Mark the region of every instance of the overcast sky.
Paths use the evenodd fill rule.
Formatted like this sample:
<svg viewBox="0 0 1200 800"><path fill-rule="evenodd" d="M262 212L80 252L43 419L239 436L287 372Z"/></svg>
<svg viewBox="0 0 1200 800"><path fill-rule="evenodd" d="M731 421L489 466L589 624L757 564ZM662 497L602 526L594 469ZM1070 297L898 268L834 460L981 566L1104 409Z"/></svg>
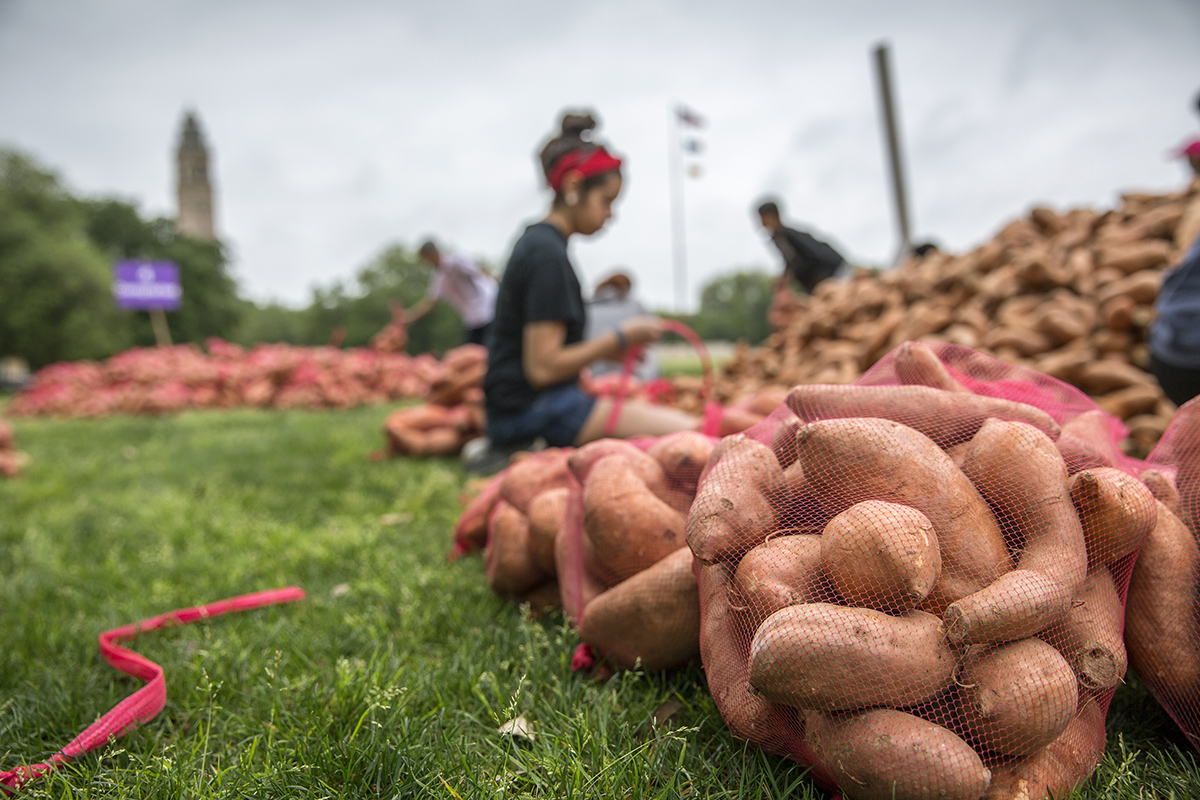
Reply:
<svg viewBox="0 0 1200 800"><path fill-rule="evenodd" d="M785 216L831 241L853 262L887 263L896 247L869 53L876 41L891 42L916 236L967 249L1036 203L1109 206L1120 190L1178 188L1186 171L1168 152L1200 131L1194 98L1200 89L1200 3L1195 0L1005 0L1001 2L710 2L706 0L636 0L588 3L488 0L405 2L269 0L0 0L0 145L19 148L55 169L75 191L131 198L148 214L174 214L173 154L184 109L195 108L214 156L218 233L231 246L234 272L247 295L301 305L314 287L348 277L391 242L412 246L431 234L451 248L501 265L523 225L540 217L549 202L533 157L566 107L594 107L603 122L598 135L628 160L616 222L598 236L572 242L575 263L589 285L618 265L631 267L643 298L659 308L673 305L668 153L669 109L682 101L706 118L703 177L685 181L687 246L692 304L705 280L736 267L778 268L778 255L767 246L750 209L767 192L785 200Z"/></svg>

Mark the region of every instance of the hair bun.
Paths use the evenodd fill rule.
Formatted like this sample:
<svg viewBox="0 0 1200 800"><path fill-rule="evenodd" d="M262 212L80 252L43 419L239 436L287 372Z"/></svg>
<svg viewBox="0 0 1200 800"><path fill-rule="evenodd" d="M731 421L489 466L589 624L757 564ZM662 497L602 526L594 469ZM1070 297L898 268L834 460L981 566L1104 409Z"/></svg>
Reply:
<svg viewBox="0 0 1200 800"><path fill-rule="evenodd" d="M570 113L564 115L561 124L562 137L586 139L583 134L596 128L598 122L591 113L576 114Z"/></svg>

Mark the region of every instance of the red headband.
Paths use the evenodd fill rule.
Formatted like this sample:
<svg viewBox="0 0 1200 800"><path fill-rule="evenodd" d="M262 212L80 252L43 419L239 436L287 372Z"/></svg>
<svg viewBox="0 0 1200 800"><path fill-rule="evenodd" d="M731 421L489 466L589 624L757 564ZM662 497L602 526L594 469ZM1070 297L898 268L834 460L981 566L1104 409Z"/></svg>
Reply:
<svg viewBox="0 0 1200 800"><path fill-rule="evenodd" d="M567 174L573 171L579 172L584 179L618 169L622 163L621 159L613 156L603 147L588 145L568 152L556 161L548 177L549 184L556 194L561 192L562 184Z"/></svg>

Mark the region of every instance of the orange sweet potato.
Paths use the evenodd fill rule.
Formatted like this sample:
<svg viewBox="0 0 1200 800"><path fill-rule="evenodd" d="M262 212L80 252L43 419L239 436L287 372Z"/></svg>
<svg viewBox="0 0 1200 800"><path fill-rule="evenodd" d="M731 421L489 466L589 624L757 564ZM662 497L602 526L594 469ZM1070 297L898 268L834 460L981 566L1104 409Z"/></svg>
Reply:
<svg viewBox="0 0 1200 800"><path fill-rule="evenodd" d="M782 469L786 470L796 462L797 456L795 440L796 431L804 424L793 414L783 419L771 437L771 447Z"/></svg>
<svg viewBox="0 0 1200 800"><path fill-rule="evenodd" d="M810 602L821 597L823 590L821 575L821 536L799 534L775 536L750 550L739 562L730 590L730 602L737 616L744 620L747 631L756 631L762 621L779 609L795 604Z"/></svg>
<svg viewBox="0 0 1200 800"><path fill-rule="evenodd" d="M951 641L968 643L1009 641L1033 635L1064 616L1086 575L1088 560L1083 530L1070 499L1066 465L1054 443L1042 431L1024 423L990 419L981 427L964 455L962 470L994 508L1009 522L1021 546L1017 568L976 593L953 602L944 615Z"/></svg>
<svg viewBox="0 0 1200 800"><path fill-rule="evenodd" d="M974 750L951 730L916 716L892 709L874 709L857 713L833 715L811 711L806 713L809 743L818 759L827 766L845 797L854 800L979 800L991 781L991 774Z"/></svg>
<svg viewBox="0 0 1200 800"><path fill-rule="evenodd" d="M776 507L784 504L783 498L789 494L778 462L771 448L741 434L723 439L714 450L712 457L713 467L702 484L688 516L687 527L687 542L701 562L736 561L751 548L762 542L768 534L776 530Z"/></svg>
<svg viewBox="0 0 1200 800"><path fill-rule="evenodd" d="M797 435L797 448L810 492L829 514L835 514L865 500L878 500L909 506L927 515L937 535L942 562L942 575L921 608L940 615L951 602L986 587L1012 567L1001 530L983 498L954 462L926 436L899 423L883 419L851 418L818 421L802 427Z"/></svg>
<svg viewBox="0 0 1200 800"><path fill-rule="evenodd" d="M1175 463L1177 467L1176 484L1179 494L1180 517L1196 534L1200 536L1200 399L1192 399L1179 408L1171 425L1171 439Z"/></svg>
<svg viewBox="0 0 1200 800"><path fill-rule="evenodd" d="M797 735L802 735L802 721L795 709L774 703L750 691L748 666L749 632L745 631L743 618L730 608L729 595L730 586L723 565L699 566L699 581L704 611L700 641L702 661L708 685L722 718L736 736L775 752L789 732L800 728Z"/></svg>
<svg viewBox="0 0 1200 800"><path fill-rule="evenodd" d="M701 474L709 460L715 445L709 437L694 431L684 431L660 437L645 453L659 461L663 468L668 485L673 489L684 491L694 497Z"/></svg>
<svg viewBox="0 0 1200 800"><path fill-rule="evenodd" d="M869 609L845 607L824 603L809 603L782 608L766 619L755 634L750 647L750 685L769 700L798 708L831 711L857 709L878 705L901 706L926 702L953 684L956 665L939 618L919 610L897 617Z"/></svg>
<svg viewBox="0 0 1200 800"><path fill-rule="evenodd" d="M1099 764L1104 754L1106 741L1105 710L1097 700L1091 699L1082 704L1078 713L1057 738L1043 749L1027 758L1015 760L994 767L991 783L984 800L1048 800L1052 798L1063 798L1087 781Z"/></svg>
<svg viewBox="0 0 1200 800"><path fill-rule="evenodd" d="M1135 564L1129 587L1125 612L1125 641L1130 665L1158 697L1166 697L1192 704L1200 703L1200 624L1196 612L1196 595L1200 569L1200 549L1191 531L1161 503L1156 526L1147 539Z"/></svg>
<svg viewBox="0 0 1200 800"><path fill-rule="evenodd" d="M496 503L489 524L490 532L488 545L484 552L484 563L488 583L494 592L503 596L516 597L528 592L546 580L547 576L534 563L529 552L529 522L526 516L502 499Z"/></svg>
<svg viewBox="0 0 1200 800"><path fill-rule="evenodd" d="M1179 512L1179 494L1175 484L1174 472L1157 469L1149 469L1141 473L1141 479L1155 498L1178 516Z"/></svg>
<svg viewBox="0 0 1200 800"><path fill-rule="evenodd" d="M563 487L547 490L536 496L529 505L530 537L530 550L532 558L542 571L551 576L557 575L555 560L555 542L563 524L564 516L566 512L570 489Z"/></svg>
<svg viewBox="0 0 1200 800"><path fill-rule="evenodd" d="M902 614L915 608L927 597L941 574L941 558L936 534L927 516L912 507L872 500L858 503L834 517L825 528L820 540L822 566L832 585L850 604L898 614Z"/></svg>
<svg viewBox="0 0 1200 800"><path fill-rule="evenodd" d="M1113 434L1109 415L1097 408L1077 415L1063 425L1061 434L1056 443L1070 474L1086 469L1114 465L1117 454L1113 441Z"/></svg>
<svg viewBox="0 0 1200 800"><path fill-rule="evenodd" d="M530 504L534 498L543 492L554 488L567 487L572 477L566 463L571 451L567 449L554 448L534 453L513 464L505 470L500 492L503 499L524 514L528 515Z"/></svg>
<svg viewBox="0 0 1200 800"><path fill-rule="evenodd" d="M1058 424L1046 413L1032 406L1011 401L963 392L952 392L925 386L876 386L811 384L794 387L788 395L787 404L802 421L855 417L872 417L892 420L919 431L935 441L941 448L947 448L971 438L987 418L992 417L1027 422L1056 439L1060 432Z"/></svg>
<svg viewBox="0 0 1200 800"><path fill-rule="evenodd" d="M999 646L967 666L958 680L963 699L960 717L970 739L990 751L1011 756L1031 755L1057 738L1075 715L1078 691L1075 673L1060 653L1046 642L1036 638L1029 638Z"/></svg>
<svg viewBox="0 0 1200 800"><path fill-rule="evenodd" d="M593 466L584 487L584 530L598 561L609 570L617 582L624 581L684 546L685 518L655 495L629 467L624 457L603 458Z"/></svg>
<svg viewBox="0 0 1200 800"><path fill-rule="evenodd" d="M679 668L699 655L700 613L698 590L693 568L693 556L685 547L599 595L587 606L579 629L581 638L622 667L655 671Z"/></svg>
<svg viewBox="0 0 1200 800"><path fill-rule="evenodd" d="M922 342L910 341L900 345L894 353L893 366L902 384L909 385L920 385L953 392L969 392L951 374L932 349Z"/></svg>
<svg viewBox="0 0 1200 800"><path fill-rule="evenodd" d="M1109 570L1102 567L1092 572L1081 587L1065 617L1046 632L1045 639L1056 647L1071 665L1082 688L1101 691L1115 688L1123 681L1127 666L1127 657L1123 639L1123 605Z"/></svg>
<svg viewBox="0 0 1200 800"><path fill-rule="evenodd" d="M487 531L488 521L495 505L500 496L500 485L503 480L503 472L490 480L482 491L470 500L454 527L455 554L451 557L483 549L487 541Z"/></svg>
<svg viewBox="0 0 1200 800"><path fill-rule="evenodd" d="M1077 473L1071 480L1070 489L1071 498L1083 527L1088 550L1090 567L1111 563L1137 550L1153 528L1157 520L1156 499L1141 480L1123 471L1112 467L1099 467Z"/></svg>

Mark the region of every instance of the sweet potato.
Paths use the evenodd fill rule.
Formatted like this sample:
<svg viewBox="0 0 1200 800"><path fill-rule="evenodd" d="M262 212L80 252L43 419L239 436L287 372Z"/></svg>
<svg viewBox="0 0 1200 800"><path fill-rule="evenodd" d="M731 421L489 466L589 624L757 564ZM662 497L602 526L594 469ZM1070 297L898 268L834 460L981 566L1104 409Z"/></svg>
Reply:
<svg viewBox="0 0 1200 800"><path fill-rule="evenodd" d="M963 699L960 718L970 738L989 751L1011 756L1030 755L1048 744L1060 735L1076 712L1078 689L1075 674L1069 664L1055 648L1038 638L1029 638L999 646L967 666L958 680Z"/></svg>
<svg viewBox="0 0 1200 800"><path fill-rule="evenodd" d="M777 508L786 507L785 497L789 494L778 462L771 449L741 434L721 440L712 454L713 465L702 484L689 513L687 524L687 542L701 562L736 561L751 548L762 542L776 527Z"/></svg>
<svg viewBox="0 0 1200 800"><path fill-rule="evenodd" d="M858 503L834 517L825 528L820 540L822 566L832 585L850 604L900 614L916 608L929 594L941 574L941 558L936 534L927 516L910 506L871 500Z"/></svg>
<svg viewBox="0 0 1200 800"><path fill-rule="evenodd" d="M1086 689L1100 691L1116 688L1123 680L1127 666L1127 658L1123 638L1123 606L1108 568L1101 567L1090 574L1081 587L1065 617L1046 631L1045 640L1055 646L1072 667L1081 686Z"/></svg>
<svg viewBox="0 0 1200 800"><path fill-rule="evenodd" d="M1141 480L1151 492L1155 499L1162 503L1170 510L1178 516L1179 512L1179 494L1175 484L1174 473L1158 469L1147 469L1141 473Z"/></svg>
<svg viewBox="0 0 1200 800"><path fill-rule="evenodd" d="M571 450L554 448L534 453L513 464L505 470L500 492L502 498L523 514L528 515L530 503L536 496L550 489L567 487L571 480L571 474L566 463Z"/></svg>
<svg viewBox="0 0 1200 800"><path fill-rule="evenodd" d="M750 647L750 685L768 699L798 708L830 711L856 709L879 705L900 706L926 702L953 683L956 661L947 643L940 618L917 610L898 617L869 609L844 607L825 603L810 603L784 608L768 617L757 630Z"/></svg>
<svg viewBox="0 0 1200 800"><path fill-rule="evenodd" d="M1180 407L1172 423L1170 436L1174 460L1177 467L1176 484L1179 494L1180 519L1200 536L1200 399L1193 399Z"/></svg>
<svg viewBox="0 0 1200 800"><path fill-rule="evenodd" d="M1010 523L1021 550L1016 570L970 596L955 601L944 614L950 641L968 643L1009 641L1033 635L1062 617L1086 576L1088 559L1083 530L1069 496L1066 464L1052 441L1041 431L1024 423L993 419L985 422L965 453L962 470L994 508Z"/></svg>
<svg viewBox="0 0 1200 800"><path fill-rule="evenodd" d="M729 602L734 608L736 616L743 620L748 631L756 631L762 621L779 609L795 604L811 602L822 597L821 564L822 538L814 535L781 535L772 538L750 550L740 561L731 586Z"/></svg>
<svg viewBox="0 0 1200 800"><path fill-rule="evenodd" d="M587 444L572 451L568 457L568 467L581 484L586 483L592 469L600 460L616 454L629 462L629 467L656 495L665 488L665 475L662 465L655 459L628 441L616 439L602 439Z"/></svg>
<svg viewBox="0 0 1200 800"><path fill-rule="evenodd" d="M1040 751L1025 759L1016 760L994 767L991 783L984 800L1047 800L1051 798L1063 798L1087 781L1102 759L1106 745L1105 709L1098 700L1091 699L1083 703L1078 713L1056 739Z"/></svg>
<svg viewBox="0 0 1200 800"><path fill-rule="evenodd" d="M693 431L683 431L662 437L647 449L647 454L659 461L664 470L667 482L671 488L695 495L700 477L714 448L714 442L708 437Z"/></svg>
<svg viewBox="0 0 1200 800"><path fill-rule="evenodd" d="M1060 427L1049 415L1039 409L1022 403L963 392L952 392L924 386L851 386L811 384L794 387L788 395L787 404L802 421L809 421L853 417L871 417L887 419L904 424L926 435L944 449L971 438L987 418L992 417L1027 422L1055 438L1059 435Z"/></svg>
<svg viewBox="0 0 1200 800"><path fill-rule="evenodd" d="M991 774L974 750L951 730L902 711L887 709L873 709L856 713L832 715L811 711L806 713L809 743L818 759L827 766L845 797L851 800L978 800L989 785Z"/></svg>
<svg viewBox="0 0 1200 800"><path fill-rule="evenodd" d="M921 385L952 392L966 392L970 391L957 381L929 346L921 342L910 341L900 345L894 353L893 366L901 383L907 385Z"/></svg>
<svg viewBox="0 0 1200 800"><path fill-rule="evenodd" d="M1089 567L1111 563L1137 550L1153 528L1157 519L1156 501L1148 488L1137 478L1121 470L1110 467L1100 467L1078 473L1071 479L1070 490L1071 498L1083 528L1088 551Z"/></svg>
<svg viewBox="0 0 1200 800"><path fill-rule="evenodd" d="M569 497L570 489L563 486L545 491L535 497L529 505L530 541L530 552L533 559L542 571L551 576L557 575L555 560L555 541L562 527Z"/></svg>
<svg viewBox="0 0 1200 800"><path fill-rule="evenodd" d="M1147 539L1135 564L1128 591L1125 613L1125 640L1130 665L1159 698L1165 697L1192 704L1200 703L1200 624L1196 612L1197 581L1200 576L1200 552L1195 537L1179 519L1160 503L1156 526Z"/></svg>
<svg viewBox="0 0 1200 800"><path fill-rule="evenodd" d="M586 606L609 587L599 575L599 565L595 563L588 547L590 543L586 536L576 536L561 535L555 538L555 553L556 573L560 586L564 615L576 628ZM577 496L570 499L564 524L582 525L582 498ZM579 515L577 520L571 521L571 515Z"/></svg>
<svg viewBox="0 0 1200 800"><path fill-rule="evenodd" d="M1061 434L1056 443L1070 474L1086 469L1114 465L1118 454L1114 444L1113 430L1110 423L1111 417L1100 409L1094 409L1075 416L1063 425Z"/></svg>
<svg viewBox="0 0 1200 800"><path fill-rule="evenodd" d="M658 671L681 667L699 654L700 612L698 591L693 569L693 556L685 547L599 595L586 608L579 629L581 638L622 667Z"/></svg>
<svg viewBox="0 0 1200 800"><path fill-rule="evenodd" d="M781 744L790 750L802 746L803 720L795 709L774 703L750 692L748 679L749 671L747 660L749 641L740 616L731 610L728 593L731 588L722 565L700 565L699 570L699 583L703 608L703 617L700 641L702 661L707 683L723 719L736 736L776 753ZM786 741L790 734L793 741Z"/></svg>
<svg viewBox="0 0 1200 800"><path fill-rule="evenodd" d="M498 499L489 521L489 541L484 553L485 572L489 586L499 595L513 597L522 595L546 580L547 576L534 563L529 552L529 523L527 517L505 501Z"/></svg>
<svg viewBox="0 0 1200 800"><path fill-rule="evenodd" d="M1012 567L1002 533L984 499L953 461L927 437L897 422L865 418L828 420L806 424L797 434L799 461L803 466L809 491L827 512L833 515L865 500L879 500L913 507L927 516L936 531L942 562L942 575L921 608L940 615L950 603L987 586Z"/></svg>
<svg viewBox="0 0 1200 800"><path fill-rule="evenodd" d="M452 558L483 549L487 542L487 533L488 521L495 505L500 496L500 488L504 475L500 473L489 481L481 492L471 499L455 524L454 537L455 546Z"/></svg>
<svg viewBox="0 0 1200 800"><path fill-rule="evenodd" d="M782 469L786 470L796 462L797 457L795 439L795 433L803 423L794 415L790 415L780 422L771 439L771 447Z"/></svg>
<svg viewBox="0 0 1200 800"><path fill-rule="evenodd" d="M629 468L627 459L617 457L603 458L592 467L583 491L584 531L593 546L597 560L611 572L616 582L620 582L647 568L685 545L685 518L650 491L646 484Z"/></svg>

